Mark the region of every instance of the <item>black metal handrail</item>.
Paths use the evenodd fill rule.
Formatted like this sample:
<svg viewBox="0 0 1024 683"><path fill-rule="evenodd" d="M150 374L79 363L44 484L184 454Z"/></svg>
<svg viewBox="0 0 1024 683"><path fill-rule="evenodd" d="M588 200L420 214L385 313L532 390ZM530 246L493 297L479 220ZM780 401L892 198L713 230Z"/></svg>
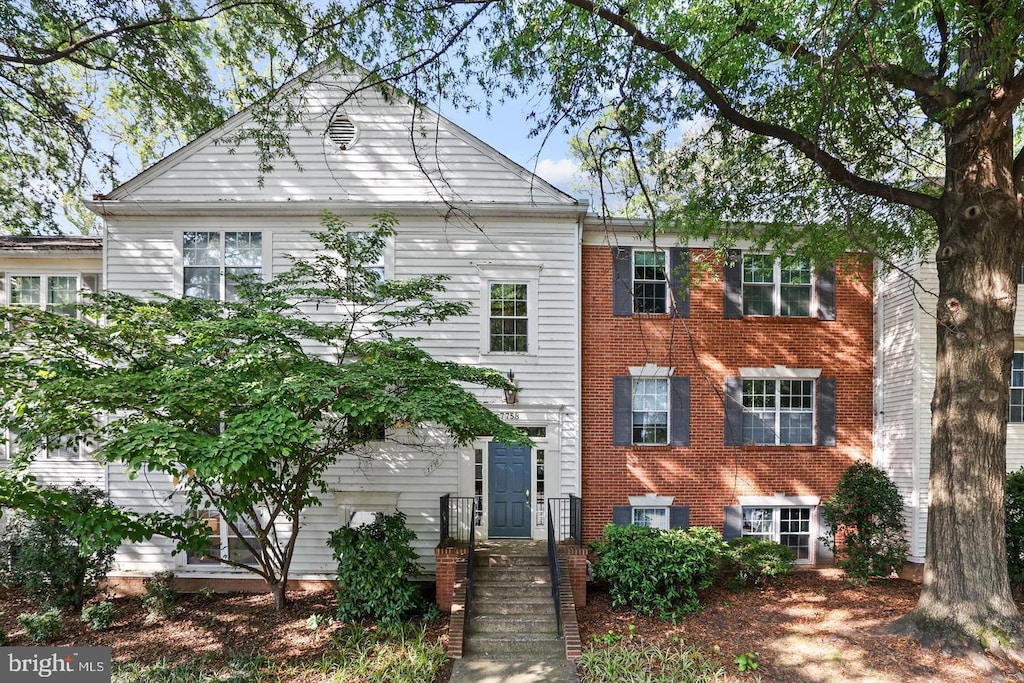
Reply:
<svg viewBox="0 0 1024 683"><path fill-rule="evenodd" d="M469 540L467 556L466 583L465 618L467 625L472 612L473 581L475 562L475 519L472 519L469 528ZM472 511L475 516L477 500L473 498L473 507Z"/></svg>
<svg viewBox="0 0 1024 683"><path fill-rule="evenodd" d="M556 543L568 541L572 542L576 545L582 546L582 502L580 497L571 495L561 498L552 498L548 500L549 508L549 518L553 507L555 511L553 517L553 531Z"/></svg>
<svg viewBox="0 0 1024 683"><path fill-rule="evenodd" d="M563 633L561 613L560 612L560 594L561 576L557 546L555 526L550 504L547 511L548 522L547 526L548 546L548 557L550 569L551 591L556 619L557 633L561 637Z"/></svg>
<svg viewBox="0 0 1024 683"><path fill-rule="evenodd" d="M440 497L440 508L439 513L440 527L439 532L441 545L450 540L468 542L474 533L476 516L476 499L472 497L459 497L446 494Z"/></svg>

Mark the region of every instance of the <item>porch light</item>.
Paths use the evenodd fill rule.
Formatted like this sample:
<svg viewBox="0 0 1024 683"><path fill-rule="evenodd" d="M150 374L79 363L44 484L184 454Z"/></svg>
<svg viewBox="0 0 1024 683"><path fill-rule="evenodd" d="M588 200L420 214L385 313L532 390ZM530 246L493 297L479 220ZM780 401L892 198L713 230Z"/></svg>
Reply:
<svg viewBox="0 0 1024 683"><path fill-rule="evenodd" d="M504 397L506 405L513 405L517 403L519 390L518 383L514 376L514 372L510 369L507 374L507 378L512 387L504 389Z"/></svg>

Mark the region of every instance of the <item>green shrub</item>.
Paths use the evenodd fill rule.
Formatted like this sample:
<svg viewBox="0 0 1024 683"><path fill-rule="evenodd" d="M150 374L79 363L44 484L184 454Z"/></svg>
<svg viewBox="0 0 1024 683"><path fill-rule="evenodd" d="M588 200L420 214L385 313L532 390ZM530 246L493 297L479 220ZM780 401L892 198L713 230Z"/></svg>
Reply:
<svg viewBox="0 0 1024 683"><path fill-rule="evenodd" d="M658 614L661 618L676 621L682 614L700 611L698 590L708 587L713 582L724 547L721 535L714 529L699 527L687 531L679 530L662 531L652 528L633 525L607 525L603 538L592 545L597 558L595 577L608 581L613 605L627 605L642 614Z"/></svg>
<svg viewBox="0 0 1024 683"><path fill-rule="evenodd" d="M54 608L37 613L23 613L18 616L18 623L25 629L27 637L33 642L38 643L52 642L58 638L61 632L60 611Z"/></svg>
<svg viewBox="0 0 1024 683"><path fill-rule="evenodd" d="M176 604L178 595L175 585L175 577L173 571L161 571L143 580L144 592L142 598L142 603L147 612L147 618L151 621L155 621L173 618L178 610Z"/></svg>
<svg viewBox="0 0 1024 683"><path fill-rule="evenodd" d="M1024 589L1024 467L1007 475L1005 490L1005 526L1008 566L1009 576L1011 584L1016 590Z"/></svg>
<svg viewBox="0 0 1024 683"><path fill-rule="evenodd" d="M83 608L81 615L81 620L89 625L89 628L94 631L102 631L108 629L113 622L115 615L115 608L113 603L109 601L104 601Z"/></svg>
<svg viewBox="0 0 1024 683"><path fill-rule="evenodd" d="M47 607L53 607L63 610L78 611L87 600L95 594L99 583L104 579L112 564L116 545L100 542L77 531L72 520L49 516L33 518L19 511L13 511L0 538L0 581L24 589L31 599ZM62 490L70 494L72 509L85 513L99 506L114 507L108 496L98 488L78 482Z"/></svg>
<svg viewBox="0 0 1024 683"><path fill-rule="evenodd" d="M416 563L417 556L411 545L416 536L414 532L407 528L405 514L398 512L392 515L381 515L375 522L355 528L343 527L331 533L328 544L333 550L334 559L338 562L337 617L345 621L353 621L369 618L385 622L396 622L425 608L425 601L419 587L410 580L419 575L419 569Z"/></svg>
<svg viewBox="0 0 1024 683"><path fill-rule="evenodd" d="M731 586L742 587L752 584L762 588L777 578L791 573L795 560L795 555L791 549L774 541L753 537L740 537L730 541L723 557L723 568Z"/></svg>
<svg viewBox="0 0 1024 683"><path fill-rule="evenodd" d="M824 535L825 542L837 555L836 565L845 571L850 579L864 582L870 577L887 576L905 563L909 548L904 533L903 502L897 488L883 471L866 462L853 464L842 476L833 495L823 506L826 519L831 525Z"/></svg>

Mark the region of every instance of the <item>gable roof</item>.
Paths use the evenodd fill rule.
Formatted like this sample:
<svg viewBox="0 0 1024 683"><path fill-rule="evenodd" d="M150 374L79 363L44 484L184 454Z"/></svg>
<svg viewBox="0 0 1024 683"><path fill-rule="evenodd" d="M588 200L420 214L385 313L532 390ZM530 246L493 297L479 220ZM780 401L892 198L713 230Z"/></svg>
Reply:
<svg viewBox="0 0 1024 683"><path fill-rule="evenodd" d="M292 158L277 159L272 171L261 173L258 150L250 136L259 123L251 106L89 204L94 209L107 202L144 203L152 202L223 203L351 203L373 205L454 205L463 207L498 205L581 209L587 204L564 193L445 118L386 86L372 85L370 73L358 67L335 68L326 63L284 85L277 96L298 107L299 121L283 125L281 132L289 142ZM328 134L334 115L341 112L354 127L354 142L346 149L340 149Z"/></svg>

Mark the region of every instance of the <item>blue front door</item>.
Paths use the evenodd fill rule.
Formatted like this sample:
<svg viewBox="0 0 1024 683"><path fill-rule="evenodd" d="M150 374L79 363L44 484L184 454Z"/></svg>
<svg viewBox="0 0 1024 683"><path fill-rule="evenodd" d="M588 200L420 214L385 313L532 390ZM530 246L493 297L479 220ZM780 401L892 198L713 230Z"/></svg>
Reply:
<svg viewBox="0 0 1024 683"><path fill-rule="evenodd" d="M531 478L530 466L532 449L528 446L514 446L491 442L489 446L489 474L488 537L530 537L530 500Z"/></svg>

